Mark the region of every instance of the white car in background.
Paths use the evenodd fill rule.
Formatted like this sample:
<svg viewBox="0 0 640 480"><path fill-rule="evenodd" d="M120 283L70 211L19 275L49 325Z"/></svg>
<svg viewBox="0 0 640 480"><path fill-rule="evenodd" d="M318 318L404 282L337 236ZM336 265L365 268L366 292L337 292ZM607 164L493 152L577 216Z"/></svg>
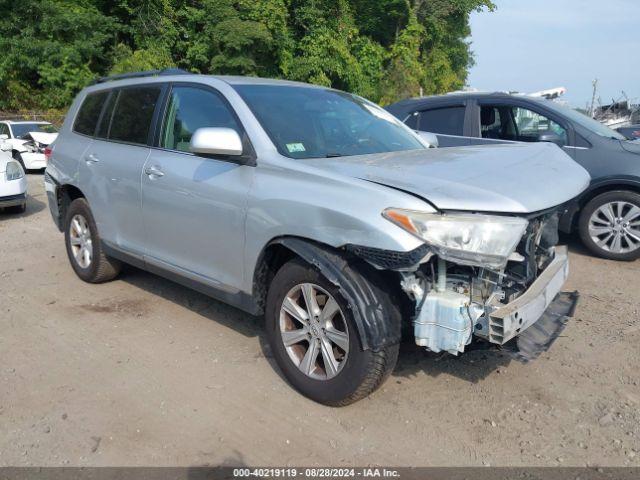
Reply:
<svg viewBox="0 0 640 480"><path fill-rule="evenodd" d="M20 163L11 156L11 152L0 150L0 209L5 209L17 213L21 213L25 211L26 207L26 200L27 182L24 171Z"/></svg>
<svg viewBox="0 0 640 480"><path fill-rule="evenodd" d="M21 164L24 170L29 170L44 169L46 166L46 148L57 138L57 133L55 128L51 123L42 121L0 121L0 141L10 145L10 150L11 156ZM7 147L3 145L3 150Z"/></svg>

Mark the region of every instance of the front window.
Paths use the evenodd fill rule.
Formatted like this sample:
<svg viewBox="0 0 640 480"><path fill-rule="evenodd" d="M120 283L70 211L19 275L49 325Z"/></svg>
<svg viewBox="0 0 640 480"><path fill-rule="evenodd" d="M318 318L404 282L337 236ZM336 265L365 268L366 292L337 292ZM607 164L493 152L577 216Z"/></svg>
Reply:
<svg viewBox="0 0 640 480"><path fill-rule="evenodd" d="M335 90L301 86L265 85L235 85L235 89L247 104L282 155L296 159L333 157L359 155L422 149L426 148L413 132L390 114L376 105L357 96Z"/></svg>
<svg viewBox="0 0 640 480"><path fill-rule="evenodd" d="M21 139L30 132L56 133L57 129L53 125L46 123L21 123L19 124L12 124L11 127L13 134L14 138Z"/></svg>
<svg viewBox="0 0 640 480"><path fill-rule="evenodd" d="M223 100L218 94L199 88L178 86L172 89L162 129L160 146L169 149L189 152L190 141L193 134L197 129L207 127L218 127L234 129L241 136L241 132L233 115Z"/></svg>
<svg viewBox="0 0 640 480"><path fill-rule="evenodd" d="M505 105L483 105L480 112L481 134L483 138L497 139L513 141L528 142L550 141L562 146L568 144L568 137L567 130L558 123L539 113L525 108Z"/></svg>

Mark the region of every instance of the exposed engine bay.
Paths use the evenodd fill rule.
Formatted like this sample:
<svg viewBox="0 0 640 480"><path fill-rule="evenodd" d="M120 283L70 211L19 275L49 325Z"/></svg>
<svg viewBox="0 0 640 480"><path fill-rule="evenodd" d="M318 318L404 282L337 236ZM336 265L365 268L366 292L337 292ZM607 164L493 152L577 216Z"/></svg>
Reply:
<svg viewBox="0 0 640 480"><path fill-rule="evenodd" d="M565 247L555 247L558 242L558 216L555 211L530 219L523 237L503 268L493 269L481 266L461 265L445 260L432 252L427 254L416 270L402 272L401 287L415 303L415 315L413 319L415 342L433 352L446 352L456 355L463 352L475 336L492 344L503 345L526 330L540 319L549 305L557 295L568 274Z"/></svg>

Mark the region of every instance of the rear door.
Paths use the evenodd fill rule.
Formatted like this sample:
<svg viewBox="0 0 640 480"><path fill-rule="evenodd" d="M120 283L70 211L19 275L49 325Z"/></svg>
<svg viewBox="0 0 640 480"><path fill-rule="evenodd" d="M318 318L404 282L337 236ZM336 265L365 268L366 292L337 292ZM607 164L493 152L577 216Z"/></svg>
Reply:
<svg viewBox="0 0 640 480"><path fill-rule="evenodd" d="M239 164L232 157L216 156L205 157L192 154L189 150L190 138L199 127L223 127L235 129L243 139L245 133L231 106L219 92L208 86L176 83L168 94L163 116L157 136L156 147L151 150L142 175L143 219L147 237L146 263L230 293L236 293L241 285L243 270L244 233L247 197L254 173L254 167Z"/></svg>
<svg viewBox="0 0 640 480"><path fill-rule="evenodd" d="M164 88L160 83L127 87L113 90L103 110L95 138L84 154L80 173L84 179L85 190L102 238L109 244L132 255L142 257L145 239L141 207L141 173L150 151L149 145L152 135L156 111Z"/></svg>
<svg viewBox="0 0 640 480"><path fill-rule="evenodd" d="M467 145L470 144L470 139L464 137L468 135L468 107L467 102L463 99L457 99L457 101L441 101L431 102L427 105L417 105L415 109L405 120L405 124L415 130L425 132L435 133L438 136L439 146L443 147Z"/></svg>

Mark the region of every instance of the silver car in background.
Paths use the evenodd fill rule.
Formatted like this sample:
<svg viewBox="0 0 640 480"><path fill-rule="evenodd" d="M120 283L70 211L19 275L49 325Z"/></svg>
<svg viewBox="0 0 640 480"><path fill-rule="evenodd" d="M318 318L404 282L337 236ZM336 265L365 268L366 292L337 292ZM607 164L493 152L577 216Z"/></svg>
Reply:
<svg viewBox="0 0 640 480"><path fill-rule="evenodd" d="M412 326L416 343L434 352L462 353L472 341L507 347L520 335L520 356L532 358L552 342L575 304L575 298L560 292L568 273L566 248L557 246L557 217L564 204L588 187L589 175L554 145L544 144L434 149L383 109L355 95L306 84L252 78L203 76L161 71L105 79L79 93L55 142L45 178L51 214L64 235L70 263L80 279L97 284L115 278L123 261L183 284L256 315L265 315L266 330L276 361L291 384L310 399L339 407L365 397L382 383L396 364L403 325Z"/></svg>

